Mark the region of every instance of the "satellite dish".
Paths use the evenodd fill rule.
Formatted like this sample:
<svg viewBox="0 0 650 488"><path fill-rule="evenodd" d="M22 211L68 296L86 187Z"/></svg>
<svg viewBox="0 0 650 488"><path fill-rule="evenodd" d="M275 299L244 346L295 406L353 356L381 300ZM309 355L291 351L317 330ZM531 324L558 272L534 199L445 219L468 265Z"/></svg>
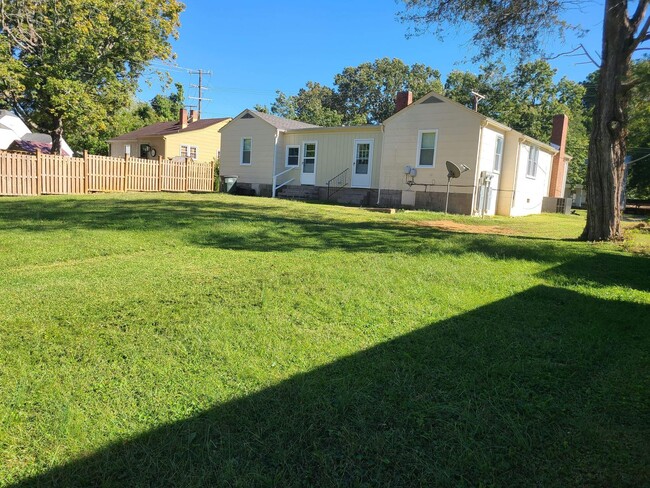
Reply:
<svg viewBox="0 0 650 488"><path fill-rule="evenodd" d="M469 167L463 164L457 165L451 161L446 161L446 165L448 172L448 178L457 178L463 173L469 170Z"/></svg>
<svg viewBox="0 0 650 488"><path fill-rule="evenodd" d="M463 164L457 165L451 161L447 160L446 165L448 171L448 175L447 191L445 207L445 213L448 213L448 208L450 189L450 183L452 178L457 178L463 173L469 170L469 167Z"/></svg>
<svg viewBox="0 0 650 488"><path fill-rule="evenodd" d="M406 165L404 168L404 174L408 175L411 174L412 167L410 165Z"/></svg>

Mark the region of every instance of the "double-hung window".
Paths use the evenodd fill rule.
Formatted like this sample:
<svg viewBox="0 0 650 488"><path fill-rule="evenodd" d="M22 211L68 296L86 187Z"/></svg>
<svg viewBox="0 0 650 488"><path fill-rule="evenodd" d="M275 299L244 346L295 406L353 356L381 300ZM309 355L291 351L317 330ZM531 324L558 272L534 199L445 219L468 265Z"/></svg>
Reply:
<svg viewBox="0 0 650 488"><path fill-rule="evenodd" d="M246 138L242 138L241 147L241 151L240 164L245 165L251 165L252 142L252 138L248 137L244 137Z"/></svg>
<svg viewBox="0 0 650 488"><path fill-rule="evenodd" d="M315 168L317 153L317 147L315 142L305 142L303 146L303 173L315 173Z"/></svg>
<svg viewBox="0 0 650 488"><path fill-rule="evenodd" d="M289 145L286 149L286 166L291 167L298 166L299 162L299 158L300 146L296 145Z"/></svg>
<svg viewBox="0 0 650 488"><path fill-rule="evenodd" d="M198 150L197 146L185 145L181 145L180 148L180 156L183 157L188 157L194 159L196 159L198 155Z"/></svg>
<svg viewBox="0 0 650 488"><path fill-rule="evenodd" d="M529 153L527 167L526 176L532 178L536 178L538 166L539 152L539 148L533 146L529 146Z"/></svg>
<svg viewBox="0 0 650 488"><path fill-rule="evenodd" d="M435 168L435 158L438 130L419 130L418 144L417 165L418 166Z"/></svg>
<svg viewBox="0 0 650 488"><path fill-rule="evenodd" d="M498 174L501 170L503 154L503 150L504 138L501 136L497 136L495 143L495 152L494 156L493 171Z"/></svg>

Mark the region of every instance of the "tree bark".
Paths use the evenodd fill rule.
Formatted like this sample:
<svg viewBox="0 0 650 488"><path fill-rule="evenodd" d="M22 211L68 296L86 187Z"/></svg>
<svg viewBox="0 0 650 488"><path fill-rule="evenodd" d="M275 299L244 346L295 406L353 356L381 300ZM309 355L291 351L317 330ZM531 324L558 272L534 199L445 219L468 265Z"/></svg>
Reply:
<svg viewBox="0 0 650 488"><path fill-rule="evenodd" d="M56 118L56 125L54 129L50 133L52 139L51 154L61 155L62 149L63 127L63 122L61 118Z"/></svg>
<svg viewBox="0 0 650 488"><path fill-rule="evenodd" d="M587 222L581 238L590 241L615 240L621 239L622 192L624 185L626 146L626 141L628 130L627 109L630 93L629 88L625 86L631 66L631 56L633 52L634 29L627 16L627 1L615 0L607 0L605 6L602 59L597 99L594 109L592 130L589 147L589 157L587 171Z"/></svg>

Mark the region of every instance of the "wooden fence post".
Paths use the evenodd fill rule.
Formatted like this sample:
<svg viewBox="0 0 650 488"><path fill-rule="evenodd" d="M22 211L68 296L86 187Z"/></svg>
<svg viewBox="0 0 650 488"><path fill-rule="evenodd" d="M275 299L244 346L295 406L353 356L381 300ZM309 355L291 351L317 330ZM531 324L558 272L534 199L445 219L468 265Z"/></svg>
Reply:
<svg viewBox="0 0 650 488"><path fill-rule="evenodd" d="M85 194L89 193L89 155L87 150L83 150L83 159L84 161L83 166L84 188L83 190Z"/></svg>
<svg viewBox="0 0 650 488"><path fill-rule="evenodd" d="M189 174L188 170L189 162L188 158L185 158L185 177L184 188L184 192L188 192L188 180Z"/></svg>
<svg viewBox="0 0 650 488"><path fill-rule="evenodd" d="M127 190L127 172L129 161L129 155L125 153L125 157L123 171L123 191L126 192Z"/></svg>
<svg viewBox="0 0 650 488"><path fill-rule="evenodd" d="M158 192L162 191L162 180L163 174L162 176L163 164L163 159L162 155L159 155L158 158Z"/></svg>
<svg viewBox="0 0 650 488"><path fill-rule="evenodd" d="M42 195L42 163L41 152L38 148L36 151L36 185L37 195Z"/></svg>

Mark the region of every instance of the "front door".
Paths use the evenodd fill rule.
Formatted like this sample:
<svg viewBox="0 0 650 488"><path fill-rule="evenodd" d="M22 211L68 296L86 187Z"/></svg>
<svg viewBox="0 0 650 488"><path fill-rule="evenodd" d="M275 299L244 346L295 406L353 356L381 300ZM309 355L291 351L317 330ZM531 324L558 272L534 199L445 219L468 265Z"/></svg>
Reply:
<svg viewBox="0 0 650 488"><path fill-rule="evenodd" d="M359 188L370 188L371 184L373 149L373 140L355 140L353 157L352 170L351 186Z"/></svg>
<svg viewBox="0 0 650 488"><path fill-rule="evenodd" d="M305 142L303 145L303 158L301 168L301 185L315 185L316 168L317 158L317 142Z"/></svg>

